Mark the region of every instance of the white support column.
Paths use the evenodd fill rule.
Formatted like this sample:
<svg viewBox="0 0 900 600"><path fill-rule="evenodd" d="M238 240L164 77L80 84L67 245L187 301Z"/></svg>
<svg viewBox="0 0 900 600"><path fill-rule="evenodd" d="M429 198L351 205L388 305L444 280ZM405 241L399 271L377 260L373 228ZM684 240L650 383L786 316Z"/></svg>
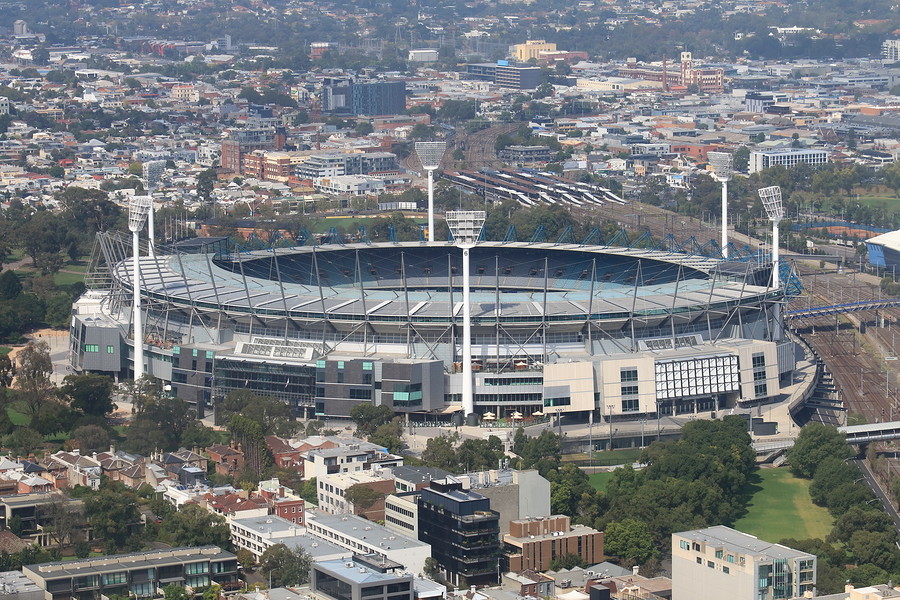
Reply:
<svg viewBox="0 0 900 600"><path fill-rule="evenodd" d="M779 236L780 220L774 220L773 223L772 250L772 267L773 271L772 276L772 284L774 288L780 288L779 261Z"/></svg>
<svg viewBox="0 0 900 600"><path fill-rule="evenodd" d="M155 218L154 213L155 213L151 196L148 218L148 256L155 259Z"/></svg>
<svg viewBox="0 0 900 600"><path fill-rule="evenodd" d="M463 380L462 385L462 402L464 414L468 415L474 412L474 388L472 366L472 353L471 340L472 342L470 295L470 253L473 245L461 245L463 256L463 324L462 357Z"/></svg>
<svg viewBox="0 0 900 600"><path fill-rule="evenodd" d="M722 190L721 209L722 227L721 244L723 257L728 259L728 206L727 202L728 184L728 180L722 180Z"/></svg>
<svg viewBox="0 0 900 600"><path fill-rule="evenodd" d="M435 228L434 219L434 170L430 168L427 172L427 176L428 210L428 242L435 242L434 226Z"/></svg>
<svg viewBox="0 0 900 600"><path fill-rule="evenodd" d="M143 350L143 335L141 312L140 287L140 264L139 241L139 232L136 231L132 233L133 257L133 280L132 284L133 302L133 328L134 350L134 380L137 381L143 376L143 365L144 361Z"/></svg>

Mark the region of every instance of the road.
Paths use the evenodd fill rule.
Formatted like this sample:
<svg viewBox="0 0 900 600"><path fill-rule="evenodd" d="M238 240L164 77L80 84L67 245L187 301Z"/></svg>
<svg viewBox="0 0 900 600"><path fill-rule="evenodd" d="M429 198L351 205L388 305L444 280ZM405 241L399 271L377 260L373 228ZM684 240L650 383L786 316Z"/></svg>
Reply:
<svg viewBox="0 0 900 600"><path fill-rule="evenodd" d="M886 513L890 516L894 523L897 530L900 531L900 515L889 498L885 493L870 470L865 460L858 460L853 461L878 499L881 503Z"/></svg>

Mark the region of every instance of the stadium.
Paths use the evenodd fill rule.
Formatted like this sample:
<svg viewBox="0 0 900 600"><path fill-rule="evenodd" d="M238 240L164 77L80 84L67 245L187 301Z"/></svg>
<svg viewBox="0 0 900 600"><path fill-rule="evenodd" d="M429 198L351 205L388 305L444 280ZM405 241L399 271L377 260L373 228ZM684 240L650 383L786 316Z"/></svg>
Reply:
<svg viewBox="0 0 900 600"><path fill-rule="evenodd" d="M472 364L475 412L468 420L519 419L552 414L632 418L693 414L774 401L796 365L793 343L784 336L780 312L784 291L767 285L772 266L655 247L480 241L471 253ZM462 250L447 242L328 244L228 254L217 240L200 238L140 257L144 372L163 380L171 393L196 405L200 415L231 390L245 389L284 400L299 417L345 418L358 403L384 404L413 421L459 421L462 416ZM128 237L113 232L100 234L85 294L73 306L71 361L74 372L100 372L125 380L134 376L131 307L134 273Z"/></svg>

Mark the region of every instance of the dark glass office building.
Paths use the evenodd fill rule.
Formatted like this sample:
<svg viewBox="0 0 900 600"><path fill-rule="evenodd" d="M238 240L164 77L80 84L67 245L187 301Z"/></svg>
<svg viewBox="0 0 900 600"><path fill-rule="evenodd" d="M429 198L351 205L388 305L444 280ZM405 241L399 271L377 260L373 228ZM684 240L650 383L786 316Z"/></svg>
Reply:
<svg viewBox="0 0 900 600"><path fill-rule="evenodd" d="M438 562L447 581L459 587L497 585L499 577L499 558L500 554L499 531L499 513L491 509L489 499L479 494L463 489L460 481L450 477L442 480L435 480L422 490L418 501L419 519L419 539L431 545L433 558Z"/></svg>
<svg viewBox="0 0 900 600"><path fill-rule="evenodd" d="M353 115L394 115L403 113L406 107L406 82L398 82L388 82L354 83L350 89L351 111Z"/></svg>

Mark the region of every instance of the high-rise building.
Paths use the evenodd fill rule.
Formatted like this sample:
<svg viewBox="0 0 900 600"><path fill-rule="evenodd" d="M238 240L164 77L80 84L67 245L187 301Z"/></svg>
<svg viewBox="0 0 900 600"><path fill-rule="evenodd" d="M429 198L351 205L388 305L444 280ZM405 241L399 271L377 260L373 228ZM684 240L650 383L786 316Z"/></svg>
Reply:
<svg viewBox="0 0 900 600"><path fill-rule="evenodd" d="M703 529L681 532L672 534L672 597L677 599L688 598L695 600L719 600L723 598L734 600L780 600L802 596L816 587L816 556L778 544L773 544L724 526L715 526Z"/></svg>
<svg viewBox="0 0 900 600"><path fill-rule="evenodd" d="M749 160L749 173L754 173L778 165L782 165L788 168L803 163L814 165L823 165L827 163L829 155L826 150L784 148L775 150L751 152Z"/></svg>
<svg viewBox="0 0 900 600"><path fill-rule="evenodd" d="M350 89L350 106L352 114L373 116L380 115L391 115L403 113L406 107L406 83L402 81L386 82L354 83Z"/></svg>
<svg viewBox="0 0 900 600"><path fill-rule="evenodd" d="M496 585L499 580L499 513L491 509L489 499L477 493L465 490L458 479L449 476L445 479L432 481L428 487L422 490L418 501L419 519L419 539L431 545L433 558L437 561L447 581L461 587Z"/></svg>
<svg viewBox="0 0 900 600"><path fill-rule="evenodd" d="M890 39L884 41L882 45L882 53L883 57L886 61L895 62L900 61L900 39Z"/></svg>

